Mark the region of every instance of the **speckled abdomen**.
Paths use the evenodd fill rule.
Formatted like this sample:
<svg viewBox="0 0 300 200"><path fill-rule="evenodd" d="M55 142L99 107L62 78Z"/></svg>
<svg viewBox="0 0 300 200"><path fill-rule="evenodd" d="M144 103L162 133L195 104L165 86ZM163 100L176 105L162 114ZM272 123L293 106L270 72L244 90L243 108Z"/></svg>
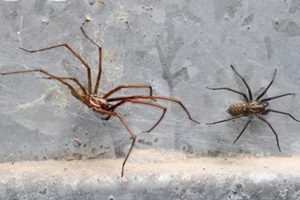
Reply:
<svg viewBox="0 0 300 200"><path fill-rule="evenodd" d="M250 108L249 104L245 101L239 101L232 103L228 109L227 111L230 115L234 116L243 115L241 114L245 115L248 115L249 113Z"/></svg>

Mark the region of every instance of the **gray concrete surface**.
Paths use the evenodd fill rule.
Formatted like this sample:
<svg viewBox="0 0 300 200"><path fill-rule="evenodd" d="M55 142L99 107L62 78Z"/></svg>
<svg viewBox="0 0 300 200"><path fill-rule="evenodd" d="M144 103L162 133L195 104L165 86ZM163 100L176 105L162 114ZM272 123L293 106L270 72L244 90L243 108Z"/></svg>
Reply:
<svg viewBox="0 0 300 200"><path fill-rule="evenodd" d="M273 157L263 158L183 158L175 160L167 161L162 157L161 152L147 151L142 153L135 152L140 155L130 160L128 166L128 172L124 178L120 178L119 174L121 159L115 160L103 159L105 160L81 161L49 161L8 163L0 164L0 183L2 184L0 196L1 199L68 199L72 200L83 199L107 199L111 200L124 199L193 199L197 200L218 199L236 200L241 199L249 200L258 199L268 200L291 199L299 199L300 195L299 184L300 184L299 161L298 156L295 163L295 158L277 158ZM145 160L143 155L156 155L156 159L152 156L152 160ZM170 157L170 153L166 153Z"/></svg>
<svg viewBox="0 0 300 200"><path fill-rule="evenodd" d="M232 144L246 122L247 118L208 127L205 123L228 118L226 110L232 101L241 100L241 96L225 91L211 91L204 88L208 86L215 87L226 86L246 92L246 88L230 68L231 63L243 75L256 95L267 86L275 69L277 69L276 81L265 96L272 96L288 92L295 92L296 96L290 96L270 102L270 108L288 112L300 119L299 109L300 105L299 84L300 17L299 0L277 1L208 0L192 1L116 1L76 0L8 1L0 0L0 71L4 72L17 70L41 68L60 76L74 76L86 85L86 76L84 68L69 52L62 48L34 54L26 53L18 48L37 49L66 42L91 65L94 81L97 70L97 50L85 39L80 30L82 25L89 36L103 48L103 75L99 93L102 94L121 84L148 84L153 86L155 95L161 95L180 99L194 118L200 121L200 125L190 121L178 105L169 102L157 101L168 108L167 114L159 126L150 133L144 133L158 118L161 112L154 108L135 105L126 105L116 110L121 114L137 136L136 150L159 150L163 153L174 151L192 158L212 157L223 158L240 156L267 157L290 157L296 160L300 150L299 124L288 117L273 113L265 116L277 131L282 151L278 151L274 135L267 126L257 119L252 122L239 140ZM24 161L63 160L82 160L86 162L103 158L124 158L131 143L129 133L118 120L113 118L108 121L103 121L100 116L76 100L64 86L52 80L42 79L39 74L19 75L0 77L0 163L7 163ZM128 94L146 94L145 90L130 90ZM246 180L247 177L231 174Z"/></svg>

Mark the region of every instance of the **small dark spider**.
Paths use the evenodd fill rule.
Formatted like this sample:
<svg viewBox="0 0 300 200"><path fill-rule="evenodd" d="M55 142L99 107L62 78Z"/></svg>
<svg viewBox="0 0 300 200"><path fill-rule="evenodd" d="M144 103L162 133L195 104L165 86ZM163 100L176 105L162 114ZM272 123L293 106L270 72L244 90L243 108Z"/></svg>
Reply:
<svg viewBox="0 0 300 200"><path fill-rule="evenodd" d="M278 136L276 132L268 121L259 115L266 115L270 112L272 112L290 116L294 121L300 122L300 121L293 117L291 114L284 112L271 109L265 109L269 105L268 101L286 96L291 95L295 95L295 93L287 93L280 95L272 97L261 99L266 93L272 84L274 80L276 73L277 69L275 69L272 80L269 84L259 96L253 101L252 97L252 93L250 88L243 77L238 73L231 64L232 71L239 76L245 85L248 91L248 96L244 93L228 88L224 87L220 88L215 88L207 87L208 89L213 90L227 90L239 94L243 96L245 100L243 101L238 101L230 105L227 111L233 117L228 119L223 120L211 123L207 123L207 125L211 125L228 121L236 119L245 116L250 116L250 118L238 136L233 143L234 143L238 140L245 130L252 119L254 115L256 116L270 127L274 134L276 138L278 148L281 153Z"/></svg>
<svg viewBox="0 0 300 200"><path fill-rule="evenodd" d="M87 35L83 29L84 28L80 28L83 34L91 43L97 47L99 55L98 73L94 89L94 91L92 87L92 78L90 66L84 61L82 57L78 54L66 43L48 47L36 50L27 50L21 47L19 48L27 52L32 53L48 50L60 47L64 47L77 58L86 69L87 73L88 86L87 90L76 78L72 77L59 77L52 74L42 69L25 70L2 73L0 75L9 75L23 73L28 73L37 72L46 75L46 79L52 79L58 81L69 88L73 96L75 97L87 106L91 108L96 112L102 114L107 115L103 120L109 120L111 116L117 117L127 130L132 138L132 142L129 150L123 162L122 167L121 175L123 178L124 172L124 168L127 160L132 150L136 140L136 137L122 117L116 112L114 110L121 105L127 103L146 105L158 108L162 110L162 114L158 120L147 132L151 131L160 123L164 116L166 111L166 108L156 103L147 101L145 100L163 100L173 102L179 104L182 108L187 114L190 120L200 123L193 119L188 111L185 107L179 100L172 98L161 96L152 96L152 87L149 85L121 85L109 91L102 96L98 95L98 88L99 88L102 70L102 48L91 39ZM122 89L133 89L136 88L140 88L149 89L149 95L138 95L128 96L114 97L110 98L110 96ZM77 89L67 81L73 82L78 88Z"/></svg>

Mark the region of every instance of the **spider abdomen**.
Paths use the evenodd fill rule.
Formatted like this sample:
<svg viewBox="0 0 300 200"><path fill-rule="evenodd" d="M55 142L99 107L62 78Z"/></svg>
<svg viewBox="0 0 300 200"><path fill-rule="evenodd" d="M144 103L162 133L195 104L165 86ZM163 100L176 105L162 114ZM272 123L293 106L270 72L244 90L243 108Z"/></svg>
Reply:
<svg viewBox="0 0 300 200"><path fill-rule="evenodd" d="M248 102L244 101L237 101L239 102L235 102L230 105L227 111L230 115L234 116L243 115L249 115L250 111L250 106Z"/></svg>

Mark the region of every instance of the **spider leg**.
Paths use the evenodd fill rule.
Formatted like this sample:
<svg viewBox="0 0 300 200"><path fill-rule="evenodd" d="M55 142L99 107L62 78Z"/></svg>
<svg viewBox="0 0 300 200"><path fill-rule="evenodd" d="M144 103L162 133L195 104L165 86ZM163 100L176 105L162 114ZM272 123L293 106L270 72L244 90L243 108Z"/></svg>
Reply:
<svg viewBox="0 0 300 200"><path fill-rule="evenodd" d="M127 124L121 116L115 112L105 110L101 108L93 107L93 109L97 112L101 114L106 114L108 115L117 117L120 121L125 127L128 131L132 139L132 142L129 150L123 162L122 166L121 177L123 177L124 173L124 171L125 165L129 157L129 155L130 155L136 140L136 136L135 135L131 130Z"/></svg>
<svg viewBox="0 0 300 200"><path fill-rule="evenodd" d="M180 101L176 99L160 96L150 96L138 95L134 95L136 96L132 96L120 97L111 98L105 99L108 101L106 102L120 101L124 99L155 99L169 101L179 104L186 113L187 114L189 119L194 122L200 124L200 123L192 118L189 112L181 102L182 101Z"/></svg>
<svg viewBox="0 0 300 200"><path fill-rule="evenodd" d="M210 123L206 123L206 125L212 125L225 122L233 120L244 116L245 115L240 115L227 119L223 120Z"/></svg>
<svg viewBox="0 0 300 200"><path fill-rule="evenodd" d="M277 146L280 152L281 152L281 149L280 148L278 136L276 132L268 121L262 117L257 114L255 114L258 118L264 122L270 127L274 134L276 138Z"/></svg>
<svg viewBox="0 0 300 200"><path fill-rule="evenodd" d="M267 113L272 112L277 113L289 116L294 120L298 122L300 122L300 120L298 120L289 113L275 110L271 109L269 109L265 110L262 114L269 114Z"/></svg>
<svg viewBox="0 0 300 200"><path fill-rule="evenodd" d="M110 119L111 115L109 115L103 118L100 119L107 121ZM114 110L110 110L113 112L114 112Z"/></svg>
<svg viewBox="0 0 300 200"><path fill-rule="evenodd" d="M240 137L246 129L249 124L251 121L253 117L253 115L251 115L250 119L248 121L238 136L233 143L234 145L235 143Z"/></svg>
<svg viewBox="0 0 300 200"><path fill-rule="evenodd" d="M9 75L23 73L27 73L38 72L46 75L49 76L49 79L54 79L60 82L65 85L70 89L72 93L77 99L81 100L84 104L88 105L89 104L88 100L84 99L84 97L78 93L74 87L65 81L64 80L64 79L68 79L72 80L78 84L80 86L82 86L79 82L77 79L69 77L65 77L61 78L54 75L44 70L40 69L35 69L31 70L26 70L16 71L12 72L0 73L0 75ZM83 87L81 88L85 94L86 92Z"/></svg>
<svg viewBox="0 0 300 200"><path fill-rule="evenodd" d="M118 118L120 121L125 127L131 136L132 140L132 143L130 148L126 156L124 162L123 160L122 168L121 177L123 177L124 173L124 169L127 159L128 159L131 152L135 143L136 137L131 130L127 124L121 116L115 112L105 110L101 108L95 107L92 108L97 112L101 114L105 114L110 116L114 116Z"/></svg>
<svg viewBox="0 0 300 200"><path fill-rule="evenodd" d="M125 99L121 101L114 105L109 108L109 110L113 110L112 111L119 106L123 104L128 102L131 103L136 104L140 104L147 105L159 108L163 110L163 112L161 116L157 122L147 131L145 132L150 132L160 123L164 116L166 112L167 108L164 107L160 105L154 103L141 101L133 99ZM106 117L107 118L110 116Z"/></svg>
<svg viewBox="0 0 300 200"><path fill-rule="evenodd" d="M88 92L90 95L92 91L91 72L90 68L87 62L83 60L83 58L72 49L68 44L64 43L65 44L54 45L56 46L51 46L49 47L36 50L28 50L21 47L19 47L20 49L25 51L29 53L34 53L42 51L44 51L60 47L64 47L68 50L82 63L84 67L86 67L87 72L88 84Z"/></svg>
<svg viewBox="0 0 300 200"><path fill-rule="evenodd" d="M231 66L232 70L239 76L244 83L247 88L249 96L250 103L252 100L252 92L250 88L244 78L237 72L233 66L232 64Z"/></svg>
<svg viewBox="0 0 300 200"><path fill-rule="evenodd" d="M267 87L265 89L256 99L257 102L264 94L265 96L265 94L268 90L272 84L274 80L277 70L276 68L273 74L273 77L271 81Z"/></svg>
<svg viewBox="0 0 300 200"><path fill-rule="evenodd" d="M114 93L122 89L129 88L148 88L150 93L149 92L149 96L152 96L152 86L148 85L121 85L111 90L105 94L103 96L104 99L108 98L110 96Z"/></svg>
<svg viewBox="0 0 300 200"><path fill-rule="evenodd" d="M81 26L81 30L85 37L92 43L97 47L98 51L99 62L98 65L98 73L96 81L94 90L93 94L97 94L100 83L102 71L102 48L87 35L82 27Z"/></svg>
<svg viewBox="0 0 300 200"><path fill-rule="evenodd" d="M284 94L272 97L262 99L261 102L264 102L279 98L284 97L284 96L295 95L295 93L287 93L285 94Z"/></svg>
<svg viewBox="0 0 300 200"><path fill-rule="evenodd" d="M208 89L213 90L226 90L239 94L243 96L248 103L249 101L249 99L246 95L246 94L232 89L224 87L218 88L205 87Z"/></svg>

